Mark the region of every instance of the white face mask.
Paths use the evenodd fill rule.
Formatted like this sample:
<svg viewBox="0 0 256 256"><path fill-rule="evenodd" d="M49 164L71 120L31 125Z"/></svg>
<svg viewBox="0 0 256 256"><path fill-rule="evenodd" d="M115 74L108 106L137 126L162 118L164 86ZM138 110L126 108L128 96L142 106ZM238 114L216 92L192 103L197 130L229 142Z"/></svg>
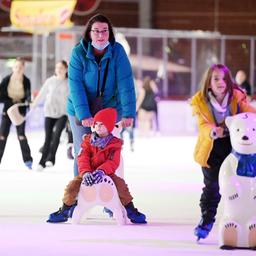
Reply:
<svg viewBox="0 0 256 256"><path fill-rule="evenodd" d="M98 50L102 51L103 50L111 43L108 41L104 44L102 45L95 44L97 43L92 42L91 45Z"/></svg>

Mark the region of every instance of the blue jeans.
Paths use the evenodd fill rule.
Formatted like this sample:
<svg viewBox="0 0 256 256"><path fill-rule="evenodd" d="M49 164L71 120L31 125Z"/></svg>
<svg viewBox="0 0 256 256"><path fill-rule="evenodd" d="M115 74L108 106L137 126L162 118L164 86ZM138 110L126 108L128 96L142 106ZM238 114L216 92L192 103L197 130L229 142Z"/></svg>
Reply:
<svg viewBox="0 0 256 256"><path fill-rule="evenodd" d="M78 176L78 169L77 160L77 156L80 150L80 148L82 141L83 135L91 133L91 128L89 127L84 127L76 124L75 120L75 116L68 115L68 118L70 123L70 127L72 132L73 138L74 152L75 156L74 161L74 176Z"/></svg>
<svg viewBox="0 0 256 256"><path fill-rule="evenodd" d="M126 127L128 128L123 128L120 134L120 135L123 140L123 134L126 130L128 132L130 141L131 142L135 141L134 140L134 128L132 127Z"/></svg>

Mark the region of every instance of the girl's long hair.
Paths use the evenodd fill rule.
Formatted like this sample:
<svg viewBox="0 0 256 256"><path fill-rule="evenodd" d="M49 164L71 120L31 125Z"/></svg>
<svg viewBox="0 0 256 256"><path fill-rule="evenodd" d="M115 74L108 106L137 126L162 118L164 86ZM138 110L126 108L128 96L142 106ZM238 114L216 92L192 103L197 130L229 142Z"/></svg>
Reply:
<svg viewBox="0 0 256 256"><path fill-rule="evenodd" d="M210 89L211 85L211 81L212 75L214 70L222 70L224 73L224 78L227 86L226 90L226 94L228 91L229 95L229 99L231 99L233 95L233 89L237 87L233 81L231 73L227 66L226 66L222 64L213 64L208 68L203 77L200 84L201 84L201 90L206 100L210 100L208 98L208 91L212 89Z"/></svg>

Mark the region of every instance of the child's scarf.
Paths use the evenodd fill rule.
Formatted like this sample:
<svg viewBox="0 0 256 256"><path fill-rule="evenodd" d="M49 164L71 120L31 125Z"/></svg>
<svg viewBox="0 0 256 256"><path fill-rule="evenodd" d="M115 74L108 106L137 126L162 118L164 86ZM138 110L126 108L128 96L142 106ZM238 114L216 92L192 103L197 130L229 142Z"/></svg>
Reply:
<svg viewBox="0 0 256 256"><path fill-rule="evenodd" d="M210 101L212 105L218 112L222 113L226 112L228 103L229 96L229 92L228 94L227 92L224 98L222 103L220 104L216 99L212 93L213 92L209 91L208 94Z"/></svg>
<svg viewBox="0 0 256 256"><path fill-rule="evenodd" d="M94 146L102 149L106 147L106 146L113 137L113 135L111 133L105 137L99 137L97 133L95 132L94 131L91 135L90 144Z"/></svg>

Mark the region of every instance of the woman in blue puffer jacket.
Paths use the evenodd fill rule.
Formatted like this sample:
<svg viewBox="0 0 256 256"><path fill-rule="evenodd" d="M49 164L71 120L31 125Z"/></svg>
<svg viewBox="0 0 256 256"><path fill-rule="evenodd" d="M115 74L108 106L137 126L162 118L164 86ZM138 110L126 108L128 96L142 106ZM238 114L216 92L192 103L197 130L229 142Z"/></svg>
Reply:
<svg viewBox="0 0 256 256"><path fill-rule="evenodd" d="M91 132L90 128L93 123L93 116L95 112L92 108L97 99L101 96L102 108L112 107L116 109L118 113L118 122L120 120L123 127L128 127L133 125L136 109L136 100L132 69L128 58L122 45L116 42L115 39L112 25L108 18L100 14L96 14L87 23L84 35L79 44L75 46L72 52L68 69L69 89L69 94L67 106L67 110L74 142L75 157L79 153L82 136ZM78 175L76 158L74 164L74 176Z"/></svg>

